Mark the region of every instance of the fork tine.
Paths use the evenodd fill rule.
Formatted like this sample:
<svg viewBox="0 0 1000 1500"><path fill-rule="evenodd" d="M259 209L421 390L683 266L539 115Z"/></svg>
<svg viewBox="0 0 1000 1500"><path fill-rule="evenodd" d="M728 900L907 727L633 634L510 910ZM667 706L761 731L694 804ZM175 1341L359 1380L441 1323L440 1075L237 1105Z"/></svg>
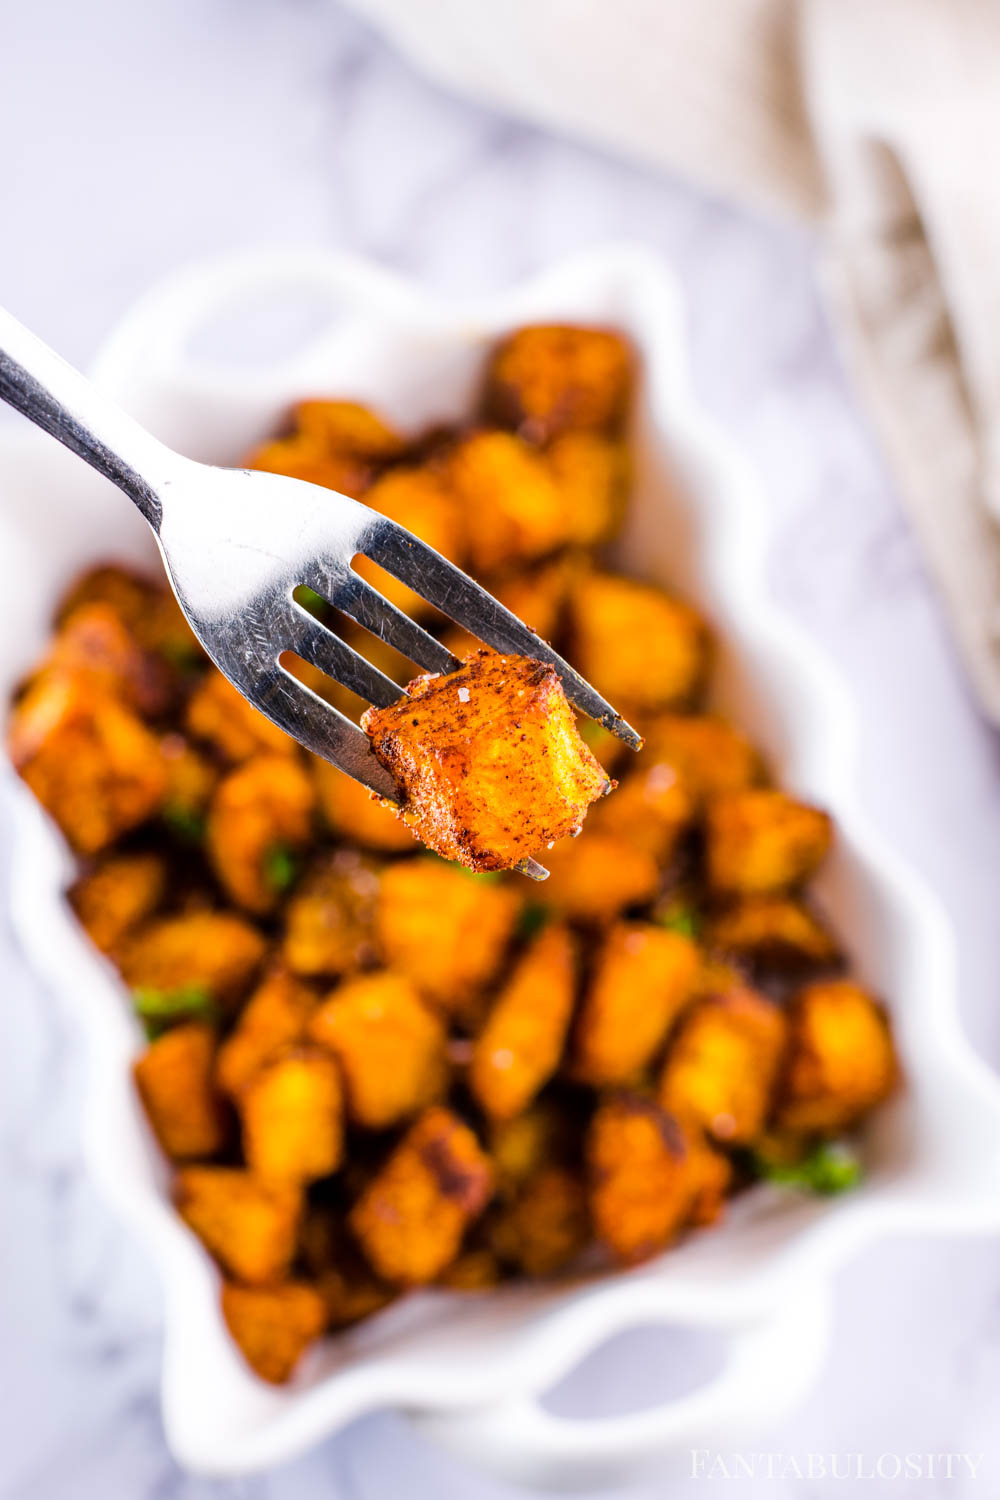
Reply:
<svg viewBox="0 0 1000 1500"><path fill-rule="evenodd" d="M380 707L386 707L403 696L403 689L375 667L294 600L293 613L288 649L306 660L365 700Z"/></svg>
<svg viewBox="0 0 1000 1500"><path fill-rule="evenodd" d="M348 615L378 638L385 641L426 672L450 672L459 665L457 659L437 640L351 569L335 571L327 571L321 581L312 585L333 606Z"/></svg>
<svg viewBox="0 0 1000 1500"><path fill-rule="evenodd" d="M369 739L359 727L294 677L285 667L277 662L255 671L253 683L253 702L271 721L320 757L327 760L381 796L395 802L399 800L399 790L391 774L374 756Z"/></svg>
<svg viewBox="0 0 1000 1500"><path fill-rule="evenodd" d="M574 705L637 751L642 745L642 738L618 713L545 642L477 583L436 551L383 516L365 538L365 554L460 625L493 648L546 661L556 669L568 698Z"/></svg>

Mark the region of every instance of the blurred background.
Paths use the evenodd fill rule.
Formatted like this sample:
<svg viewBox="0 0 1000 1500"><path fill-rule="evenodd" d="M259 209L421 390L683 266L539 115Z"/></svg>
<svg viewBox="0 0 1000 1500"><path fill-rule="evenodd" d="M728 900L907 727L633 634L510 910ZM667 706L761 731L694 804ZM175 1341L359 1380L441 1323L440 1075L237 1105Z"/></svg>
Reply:
<svg viewBox="0 0 1000 1500"><path fill-rule="evenodd" d="M966 673L935 589L909 517L929 534L899 455L870 391L872 359L846 367L829 313L855 282L798 165L788 202L774 186L731 194L726 172L691 173L693 136L645 152L613 132L605 145L527 122L554 109L506 111L467 79L462 93L433 81L353 8L328 0L41 0L0 9L0 294L10 309L72 360L85 366L119 315L165 271L203 254L259 244L339 246L373 258L449 295L504 286L572 251L613 239L640 240L672 267L686 292L691 357L698 396L756 464L772 509L771 584L776 598L820 641L850 682L861 718L860 795L876 824L941 894L960 935L963 1022L982 1054L1000 1060L995 888L1000 809L995 732L988 725L989 685L964 634ZM311 1500L311 1496L498 1496L513 1493L426 1446L395 1416L371 1416L287 1469L244 1481L206 1482L177 1471L164 1447L158 1409L160 1293L149 1265L113 1221L80 1168L77 1135L83 1060L68 1008L34 982L0 925L0 976L7 1033L0 1063L0 1175L5 1227L0 1250L0 1495L5 1500L208 1500ZM764 1451L983 1452L986 1480L1000 1472L995 1410L1000 1370L1000 1255L995 1244L897 1241L864 1251L837 1277L835 1342L822 1380L784 1427L758 1437ZM569 1382L559 1408L581 1413L651 1400L691 1352L665 1333L619 1339ZM687 1494L690 1464L682 1457L634 1494ZM781 1497L794 1481L734 1481L732 1489ZM0 875L7 882L5 810L0 804ZM830 267L837 296L825 301L819 283ZM939 1491L957 1497L971 1481L954 1478Z"/></svg>

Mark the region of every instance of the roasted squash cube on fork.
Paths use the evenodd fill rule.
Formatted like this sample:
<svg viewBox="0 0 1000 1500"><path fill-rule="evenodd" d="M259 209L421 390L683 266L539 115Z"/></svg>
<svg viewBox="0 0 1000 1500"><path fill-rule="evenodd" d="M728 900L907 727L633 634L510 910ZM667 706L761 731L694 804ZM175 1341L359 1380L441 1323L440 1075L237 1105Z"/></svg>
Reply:
<svg viewBox="0 0 1000 1500"><path fill-rule="evenodd" d="M609 791L611 782L577 732L574 716L553 667L530 659L482 650L470 654L457 672L415 678L401 702L368 711L361 720L378 758L398 780L403 813L421 839L434 851L478 871L509 869L580 827L589 804Z"/></svg>

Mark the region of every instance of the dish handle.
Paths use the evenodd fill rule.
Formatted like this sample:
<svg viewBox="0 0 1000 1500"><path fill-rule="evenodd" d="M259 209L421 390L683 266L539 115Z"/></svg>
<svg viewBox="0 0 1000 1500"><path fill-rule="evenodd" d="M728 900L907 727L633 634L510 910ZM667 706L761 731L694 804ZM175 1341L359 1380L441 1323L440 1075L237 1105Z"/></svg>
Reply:
<svg viewBox="0 0 1000 1500"><path fill-rule="evenodd" d="M387 270L349 254L299 248L265 247L200 259L161 278L137 301L104 342L90 374L101 388L127 401L139 389L218 387L219 372L190 353L193 338L216 318L246 309L261 308L290 294L307 295L334 316L358 316L420 325L429 319L424 304ZM223 378L229 388L241 381L238 370L226 365ZM308 358L308 346L294 354L295 365ZM324 344L326 330L318 323L317 346Z"/></svg>
<svg viewBox="0 0 1000 1500"><path fill-rule="evenodd" d="M578 1419L554 1415L541 1404L544 1391L520 1395L464 1411L407 1413L418 1429L454 1452L509 1481L552 1490L593 1488L621 1483L669 1456L688 1452L686 1472L707 1474L714 1453L736 1449L741 1442L758 1440L761 1429L777 1421L799 1401L821 1368L829 1338L831 1299L828 1284L812 1282L804 1291L796 1290L783 1305L750 1322L727 1329L728 1347L722 1369L707 1383L686 1394L642 1410L615 1417Z"/></svg>

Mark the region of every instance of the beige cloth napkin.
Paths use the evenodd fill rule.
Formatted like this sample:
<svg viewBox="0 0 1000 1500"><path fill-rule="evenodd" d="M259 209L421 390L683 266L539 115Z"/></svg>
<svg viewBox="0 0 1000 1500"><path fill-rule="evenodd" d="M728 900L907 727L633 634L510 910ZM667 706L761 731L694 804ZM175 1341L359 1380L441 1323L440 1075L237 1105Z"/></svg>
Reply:
<svg viewBox="0 0 1000 1500"><path fill-rule="evenodd" d="M829 293L863 394L882 438L979 695L988 714L1000 724L1000 337L1000 0L350 0L432 74L475 97L664 166L754 205L820 222L826 233Z"/></svg>

